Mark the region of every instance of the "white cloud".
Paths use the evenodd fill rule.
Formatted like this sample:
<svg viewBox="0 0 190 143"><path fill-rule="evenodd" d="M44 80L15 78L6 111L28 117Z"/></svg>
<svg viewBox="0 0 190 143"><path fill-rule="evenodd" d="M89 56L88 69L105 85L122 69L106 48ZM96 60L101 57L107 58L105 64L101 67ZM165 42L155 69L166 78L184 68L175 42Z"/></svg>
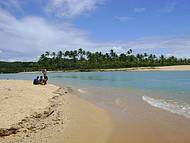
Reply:
<svg viewBox="0 0 190 143"><path fill-rule="evenodd" d="M126 21L134 19L134 18L126 16L115 16L114 19L121 21Z"/></svg>
<svg viewBox="0 0 190 143"><path fill-rule="evenodd" d="M69 18L73 17L78 16L87 12L94 11L97 7L98 5L103 4L101 3L105 0L50 0L50 3L48 4L47 11L56 16L61 17L69 17Z"/></svg>
<svg viewBox="0 0 190 143"><path fill-rule="evenodd" d="M140 8L134 8L134 12L139 13L141 13L146 11L146 8L142 7Z"/></svg>
<svg viewBox="0 0 190 143"><path fill-rule="evenodd" d="M148 38L144 38L134 41L128 42L127 45L128 48L134 49L137 51L142 52L146 52L158 54L162 54L173 55L179 57L190 57L190 37L172 37L168 38L154 37L150 37Z"/></svg>
<svg viewBox="0 0 190 143"><path fill-rule="evenodd" d="M121 42L114 42L100 43L95 46L95 48L98 47L100 48L96 50L102 50L103 52L107 52L111 49L113 49L118 53L126 53L127 50L132 49L134 52L134 54L138 53L142 53L146 52L146 53L159 55L163 54L167 56L171 56L172 55L178 57L183 57L181 58L187 57L185 58L190 58L190 37L151 37L147 37L145 38L141 38L136 40L124 42L120 41Z"/></svg>
<svg viewBox="0 0 190 143"><path fill-rule="evenodd" d="M151 53L173 55L183 57L190 57L190 37L173 37L169 38L153 37L138 39L133 41L117 42L110 41L104 42L94 42L88 38L87 32L80 30L76 28L72 25L67 23L60 25L51 23L42 18L38 17L26 17L21 19L17 19L10 14L4 11L0 10L0 55L0 59L7 60L33 60L46 51L72 50L75 49L82 48L86 50L107 52L111 49L115 49L118 53L125 52L130 48L137 52L147 52Z"/></svg>
<svg viewBox="0 0 190 143"><path fill-rule="evenodd" d="M21 19L17 19L8 13L4 12L5 11L0 11L0 49L3 53L1 58L8 59L17 58L23 60L27 59L32 59L38 56L43 52L47 50L54 51L67 49L82 48L91 47L91 43L86 37L86 33L83 31L81 31L68 24L61 25L54 25L49 23L42 18L38 17L28 17Z"/></svg>
<svg viewBox="0 0 190 143"><path fill-rule="evenodd" d="M57 17L70 18L78 16L83 14L87 14L90 12L95 10L99 5L103 4L105 0L35 0L34 3L36 3L41 10L47 14L49 14ZM14 14L16 12L21 12L22 15L26 9L25 8L25 4L28 3L32 3L24 0L0 0L0 9L5 9Z"/></svg>

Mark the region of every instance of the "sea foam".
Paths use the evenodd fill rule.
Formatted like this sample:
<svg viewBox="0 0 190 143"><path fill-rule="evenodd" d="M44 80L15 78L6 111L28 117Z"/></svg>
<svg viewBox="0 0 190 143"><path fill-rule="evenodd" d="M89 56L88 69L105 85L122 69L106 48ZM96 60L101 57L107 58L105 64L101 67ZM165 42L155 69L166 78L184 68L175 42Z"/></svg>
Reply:
<svg viewBox="0 0 190 143"><path fill-rule="evenodd" d="M155 107L163 109L179 115L182 115L188 118L190 118L190 105L183 103L185 104L180 104L177 102L171 101L171 100L155 99L148 96L143 96L142 99L151 105Z"/></svg>
<svg viewBox="0 0 190 143"><path fill-rule="evenodd" d="M79 92L82 93L86 93L86 91L82 89L78 89Z"/></svg>

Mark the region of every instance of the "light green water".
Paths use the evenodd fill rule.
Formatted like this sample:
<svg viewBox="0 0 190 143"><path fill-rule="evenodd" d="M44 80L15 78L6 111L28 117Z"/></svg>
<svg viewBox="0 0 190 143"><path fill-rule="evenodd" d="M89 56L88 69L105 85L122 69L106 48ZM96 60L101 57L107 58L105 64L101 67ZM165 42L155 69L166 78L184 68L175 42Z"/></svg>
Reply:
<svg viewBox="0 0 190 143"><path fill-rule="evenodd" d="M88 87L93 87L101 89L117 89L117 90L122 89L134 90L138 91L142 93L142 100L148 103L153 106L179 114L190 118L190 71L174 71L172 72L60 72L48 73L49 78L49 82L59 85L64 85L78 88L79 89L85 88L88 89ZM22 79L33 80L39 73L19 73L17 74L0 74L0 79ZM104 98L111 98L110 94L105 94L106 90L104 90ZM112 96L120 96L115 94ZM100 96L95 97L100 99ZM121 95L125 97L125 94Z"/></svg>

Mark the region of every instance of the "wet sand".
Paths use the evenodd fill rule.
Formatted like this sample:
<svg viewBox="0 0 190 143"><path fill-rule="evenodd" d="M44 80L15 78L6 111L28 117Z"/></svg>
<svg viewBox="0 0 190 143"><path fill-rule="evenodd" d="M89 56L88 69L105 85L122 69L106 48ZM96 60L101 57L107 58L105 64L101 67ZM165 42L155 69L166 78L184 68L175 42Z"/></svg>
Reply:
<svg viewBox="0 0 190 143"><path fill-rule="evenodd" d="M79 98L68 97L70 102L65 108L66 116L68 116L69 120L65 128L65 130L62 134L58 134L48 141L48 143L64 143L62 142L69 143L106 143L109 141L112 131L112 126L113 128L112 122L107 113L102 109L95 106L94 105Z"/></svg>
<svg viewBox="0 0 190 143"><path fill-rule="evenodd" d="M81 97L87 100L92 102L98 106L103 108L107 110L112 118L113 126L113 132L108 142L111 143L125 143L129 142L138 143L190 143L190 119L183 116L166 111L159 108L153 107L147 103L142 100L142 93L138 91L130 91L127 89L122 89L108 88L110 89L102 88L89 88L87 89L82 89L83 93L82 93ZM86 91L86 95L84 95L84 91Z"/></svg>
<svg viewBox="0 0 190 143"><path fill-rule="evenodd" d="M71 88L59 87L49 84L45 86L36 86L32 85L31 81L5 80L0 80L0 94L1 92L0 99L0 142L3 143L58 143L66 142L69 143L82 143L86 142L97 143L103 143L107 142L110 137L112 130L112 123L110 118L108 114L105 110L101 109L90 103L79 98L73 94L73 90Z"/></svg>
<svg viewBox="0 0 190 143"><path fill-rule="evenodd" d="M127 101L132 103L127 103L127 107L128 108L123 111L126 112L124 116L115 116L115 114L112 114L114 127L114 130L112 138L110 138L110 143L123 142L144 143L166 143L164 142L171 143L189 143L190 141L190 124L189 126L190 119L188 119L182 116L168 112L158 108L153 107L146 103L142 103L142 102L139 97L139 102L138 100L134 101L128 100L130 101ZM135 103L135 108L134 106Z"/></svg>

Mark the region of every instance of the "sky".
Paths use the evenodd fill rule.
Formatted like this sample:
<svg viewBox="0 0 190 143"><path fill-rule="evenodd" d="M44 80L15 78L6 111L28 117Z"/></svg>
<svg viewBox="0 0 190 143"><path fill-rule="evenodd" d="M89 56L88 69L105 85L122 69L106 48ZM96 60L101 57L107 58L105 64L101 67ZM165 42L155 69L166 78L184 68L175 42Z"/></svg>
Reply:
<svg viewBox="0 0 190 143"><path fill-rule="evenodd" d="M118 53L126 53L128 49L132 49L136 53L152 53L158 55L164 54L164 55L190 58L190 0L109 0L0 0L0 60L11 61L36 61L43 52L48 51L62 51L78 49L80 48L91 51L109 52L112 48Z"/></svg>

